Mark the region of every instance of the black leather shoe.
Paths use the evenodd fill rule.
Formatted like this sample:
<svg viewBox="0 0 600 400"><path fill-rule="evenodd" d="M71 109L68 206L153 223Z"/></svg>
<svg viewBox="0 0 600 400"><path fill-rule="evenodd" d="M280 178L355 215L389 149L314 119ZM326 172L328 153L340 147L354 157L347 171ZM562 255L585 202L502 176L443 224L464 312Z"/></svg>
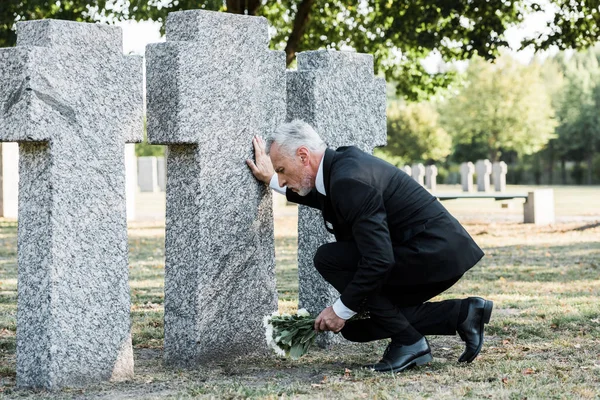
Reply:
<svg viewBox="0 0 600 400"><path fill-rule="evenodd" d="M465 351L459 356L458 362L472 362L478 355L482 347L484 340L484 325L489 323L493 306L493 302L479 297L471 297L465 300L469 302L467 316L465 320L457 326L457 332L466 345Z"/></svg>
<svg viewBox="0 0 600 400"><path fill-rule="evenodd" d="M426 339L424 337L411 345L401 345L393 342L388 345L381 360L377 364L366 366L378 372L399 372L411 367L418 366L428 363L433 359L429 345Z"/></svg>

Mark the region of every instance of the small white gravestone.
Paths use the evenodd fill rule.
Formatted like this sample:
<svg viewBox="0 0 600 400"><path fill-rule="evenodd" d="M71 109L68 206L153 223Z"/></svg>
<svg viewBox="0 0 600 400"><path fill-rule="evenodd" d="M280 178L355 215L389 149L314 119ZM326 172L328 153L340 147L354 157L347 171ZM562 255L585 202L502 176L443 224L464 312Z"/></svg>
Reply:
<svg viewBox="0 0 600 400"><path fill-rule="evenodd" d="M555 220L555 216L554 193L553 189L538 189L528 193L528 197L524 205L524 223L532 223L538 225L554 224Z"/></svg>
<svg viewBox="0 0 600 400"><path fill-rule="evenodd" d="M461 183L463 192L469 192L473 191L473 176L475 168L473 162L463 162L460 167L461 179Z"/></svg>
<svg viewBox="0 0 600 400"><path fill-rule="evenodd" d="M138 157L138 185L141 192L159 192L158 168L158 164L157 157L151 156L146 157Z"/></svg>
<svg viewBox="0 0 600 400"><path fill-rule="evenodd" d="M490 187L490 175L492 170L491 168L491 164L489 160L485 159L486 160L478 160L475 165L475 169L477 176L477 190L480 192L485 192L489 191Z"/></svg>
<svg viewBox="0 0 600 400"><path fill-rule="evenodd" d="M400 169L403 170L407 175L412 176L412 170L410 166L409 165L406 165Z"/></svg>
<svg viewBox="0 0 600 400"><path fill-rule="evenodd" d="M506 184L507 164L502 161L498 162L494 162L492 168L492 172L495 191L500 192L504 192L506 189Z"/></svg>
<svg viewBox="0 0 600 400"><path fill-rule="evenodd" d="M135 154L135 143L125 143L125 160L126 182L126 206L127 220L132 221L136 219L136 214L135 205L138 188L137 169L137 158Z"/></svg>
<svg viewBox="0 0 600 400"><path fill-rule="evenodd" d="M165 192L166 190L166 170L165 165L166 157L157 157L157 176L158 188L161 192Z"/></svg>
<svg viewBox="0 0 600 400"><path fill-rule="evenodd" d="M411 169L412 171L412 178L416 181L422 186L424 186L425 166L421 163L417 163L419 164L413 164Z"/></svg>
<svg viewBox="0 0 600 400"><path fill-rule="evenodd" d="M19 150L18 143L0 143L0 217L12 219L17 219L18 211L18 192L19 176L18 172L19 154Z"/></svg>
<svg viewBox="0 0 600 400"><path fill-rule="evenodd" d="M430 190L431 191L435 191L436 189L436 178L438 173L437 168L435 165L430 165L425 168L425 176L426 188Z"/></svg>

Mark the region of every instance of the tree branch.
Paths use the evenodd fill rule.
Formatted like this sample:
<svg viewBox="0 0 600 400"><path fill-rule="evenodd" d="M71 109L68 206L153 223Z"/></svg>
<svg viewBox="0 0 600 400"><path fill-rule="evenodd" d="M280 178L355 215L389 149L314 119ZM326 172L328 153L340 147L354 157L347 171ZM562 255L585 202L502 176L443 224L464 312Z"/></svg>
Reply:
<svg viewBox="0 0 600 400"><path fill-rule="evenodd" d="M286 54L286 64L289 65L293 61L301 39L308 24L310 17L310 10L315 0L303 0L299 5L295 18L293 28L288 40L285 50Z"/></svg>

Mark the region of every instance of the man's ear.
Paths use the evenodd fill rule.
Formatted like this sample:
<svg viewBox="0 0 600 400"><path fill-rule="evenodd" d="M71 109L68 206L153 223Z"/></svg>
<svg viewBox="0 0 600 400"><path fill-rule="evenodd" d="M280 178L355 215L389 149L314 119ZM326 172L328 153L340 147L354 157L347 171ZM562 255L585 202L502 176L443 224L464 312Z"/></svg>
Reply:
<svg viewBox="0 0 600 400"><path fill-rule="evenodd" d="M308 165L309 161L310 152L307 147L303 146L301 146L297 149L296 153L297 157L299 157L303 165Z"/></svg>

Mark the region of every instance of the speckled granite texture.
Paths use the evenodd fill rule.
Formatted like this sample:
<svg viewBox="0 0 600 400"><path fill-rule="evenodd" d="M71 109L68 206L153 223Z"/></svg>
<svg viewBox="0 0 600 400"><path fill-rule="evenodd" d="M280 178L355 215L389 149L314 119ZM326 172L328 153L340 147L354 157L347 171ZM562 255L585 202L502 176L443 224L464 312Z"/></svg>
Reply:
<svg viewBox="0 0 600 400"><path fill-rule="evenodd" d="M188 367L210 361L220 361L267 351L262 318L277 309L274 267L274 246L271 193L269 188L255 180L245 163L253 154L251 139L256 134L264 136L285 119L285 54L268 50L267 20L263 18L195 10L168 14L167 42L147 46L147 86L148 134L150 142L168 145L167 179L165 303L165 362Z"/></svg>
<svg viewBox="0 0 600 400"><path fill-rule="evenodd" d="M22 387L40 387L52 389L111 379L125 379L133 376L133 357L131 345L125 186L124 142L142 140L142 58L122 55L121 28L53 20L17 23L18 47L0 50L0 141L20 141L19 190L17 353L17 386Z"/></svg>
<svg viewBox="0 0 600 400"><path fill-rule="evenodd" d="M373 56L359 53L319 50L299 53L297 57L298 70L287 72L287 120L301 119L312 125L330 147L335 148L345 145L353 145L371 153L374 147L386 145L386 92L384 79L373 77ZM336 290L323 280L314 267L313 256L320 245L333 241L334 237L325 230L321 213L307 207L299 206L298 245L299 289L299 305L316 314L336 300L339 295ZM336 340L336 336L330 334L321 340L320 345L326 345Z"/></svg>

